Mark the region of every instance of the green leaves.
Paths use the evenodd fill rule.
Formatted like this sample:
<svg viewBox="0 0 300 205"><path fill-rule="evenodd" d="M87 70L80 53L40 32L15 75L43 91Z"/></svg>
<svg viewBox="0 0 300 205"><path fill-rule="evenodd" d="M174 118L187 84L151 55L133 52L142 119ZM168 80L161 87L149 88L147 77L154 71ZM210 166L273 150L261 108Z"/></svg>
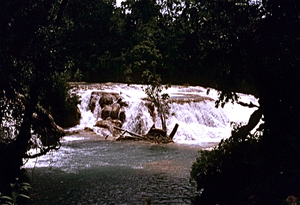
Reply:
<svg viewBox="0 0 300 205"><path fill-rule="evenodd" d="M0 196L0 199L1 205L9 204L10 205L14 205L14 199L12 197L4 196ZM5 202L2 202L3 201Z"/></svg>
<svg viewBox="0 0 300 205"><path fill-rule="evenodd" d="M17 205L20 200L24 202L23 200L30 200L30 198L28 194L29 189L31 189L31 185L29 183L23 182L20 183L18 178L17 178L15 183L10 184L12 190L11 195L12 196L8 196L2 195L0 192L0 201L1 205L6 205L4 204L13 205Z"/></svg>
<svg viewBox="0 0 300 205"><path fill-rule="evenodd" d="M131 74L131 76L135 81L141 77L145 77L149 78L145 81L148 82L152 81L151 77L154 77L147 72L153 71L162 66L162 56L159 51L155 46L154 42L149 38L145 40L134 46L132 50L128 53L127 52L126 59L127 63L124 65L126 68L124 73Z"/></svg>
<svg viewBox="0 0 300 205"><path fill-rule="evenodd" d="M170 105L169 106L170 101L169 100L170 96L166 93L162 93L163 89L167 89L171 86L169 84L165 85L165 86L161 84L161 77L160 75L155 73L155 68L153 72L147 69L143 72L142 78L143 77L147 79L144 83L148 84L147 85L143 87L144 93L145 92L148 97L148 98L154 105L157 109L158 114L161 120L162 128L162 129L166 131L167 130L166 121L168 117Z"/></svg>
<svg viewBox="0 0 300 205"><path fill-rule="evenodd" d="M199 199L204 204L244 204L247 200L251 201L250 195L251 196L255 194L255 197L260 197L259 191L255 190L258 180L255 179L264 176L260 172L263 165L260 160L260 152L261 146L259 137L260 137L258 133L254 134L248 134L245 140L243 133L238 131L243 129L240 123L239 125L234 125L231 138L223 139L216 147L211 150L202 150L199 152L199 156L193 164L191 172L191 177L197 181L198 190L205 189Z"/></svg>

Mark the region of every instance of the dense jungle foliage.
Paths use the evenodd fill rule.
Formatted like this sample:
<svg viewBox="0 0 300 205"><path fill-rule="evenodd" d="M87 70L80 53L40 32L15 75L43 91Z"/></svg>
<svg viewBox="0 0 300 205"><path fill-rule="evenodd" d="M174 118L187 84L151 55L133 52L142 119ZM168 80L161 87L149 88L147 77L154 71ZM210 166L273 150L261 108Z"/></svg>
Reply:
<svg viewBox="0 0 300 205"><path fill-rule="evenodd" d="M238 102L236 92L252 93L259 98L258 110L263 118L264 128L256 135L240 133L238 126L230 139L223 141L213 151L203 151L193 166L192 177L197 181L199 189L203 189L203 193L197 203L209 204L218 203L238 204L246 201L257 204L281 202L288 194L300 196L299 130L300 120L300 74L299 67L300 43L299 0L269 0L256 1L240 0L125 0L119 7L113 0L9 0L2 0L0 4L0 71L1 75L0 94L0 192L11 192L9 183L14 183L25 158L32 157L26 154L31 147L38 147L41 155L59 147L59 139L63 134L51 119L50 113L58 124L63 127L69 109L73 114L78 102L77 97L69 94L70 86L67 81L108 82L127 82L140 83L142 74L146 71L157 74L165 83L209 86L220 90L220 97L216 104L223 106L229 101Z"/></svg>
<svg viewBox="0 0 300 205"><path fill-rule="evenodd" d="M206 62L208 66L216 71L217 88L221 90L219 99L215 104L223 106L229 101L239 101L234 91L239 85L249 82L255 88L259 102L257 110L252 114L247 125L240 125L233 130L230 138L220 142L219 146L210 151L202 151L192 167L191 176L197 181L198 189L203 191L201 196L196 200L195 204L286 204L297 203L297 201L285 201L290 196L300 196L300 166L299 162L300 150L300 63L300 1L272 1L262 1L262 12L250 12L253 7L246 7L252 15L247 14L244 18L245 12L241 12L232 1L224 1L206 2L208 9L204 12L210 21L207 25L209 29L205 30L206 39L212 46L201 62ZM253 129L261 117L262 123L258 130ZM254 105L243 104L250 107Z"/></svg>

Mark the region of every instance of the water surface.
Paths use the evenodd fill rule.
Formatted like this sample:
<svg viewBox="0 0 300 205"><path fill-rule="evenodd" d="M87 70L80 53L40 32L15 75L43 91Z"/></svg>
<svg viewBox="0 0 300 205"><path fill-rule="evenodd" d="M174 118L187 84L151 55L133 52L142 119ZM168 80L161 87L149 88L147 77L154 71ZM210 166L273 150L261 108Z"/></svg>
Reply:
<svg viewBox="0 0 300 205"><path fill-rule="evenodd" d="M151 197L152 204L191 204L191 198L197 194L195 186L190 183L190 176L189 174L192 163L198 155L198 150L204 147L197 145L182 145L174 143L170 144L153 144L148 142L134 141L108 141L96 135L81 135L79 136L70 136L63 140L61 149L48 155L38 159L36 166L33 173L33 185L34 191L33 196L34 204L44 205L51 204L74 204L78 205L83 204L142 204L146 198ZM34 166L35 162L34 160L25 165L29 168ZM212 144L206 144L208 147ZM31 173L32 169L28 171Z"/></svg>

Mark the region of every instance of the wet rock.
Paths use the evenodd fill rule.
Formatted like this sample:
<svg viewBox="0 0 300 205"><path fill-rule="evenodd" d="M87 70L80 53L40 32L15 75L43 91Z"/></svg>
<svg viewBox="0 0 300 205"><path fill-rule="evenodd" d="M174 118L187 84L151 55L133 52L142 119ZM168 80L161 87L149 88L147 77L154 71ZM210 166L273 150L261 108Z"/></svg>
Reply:
<svg viewBox="0 0 300 205"><path fill-rule="evenodd" d="M102 95L99 101L99 103L101 107L102 108L103 108L107 105L109 105L113 104L114 101L116 101L116 97L113 95L109 93L102 93Z"/></svg>
<svg viewBox="0 0 300 205"><path fill-rule="evenodd" d="M96 105L98 102L99 98L102 94L102 92L97 92L95 91L91 93L90 101L89 102L88 106L92 113L94 112Z"/></svg>
<svg viewBox="0 0 300 205"><path fill-rule="evenodd" d="M112 107L107 105L102 109L101 116L101 118L105 120L106 119L109 117L110 117L112 109Z"/></svg>
<svg viewBox="0 0 300 205"><path fill-rule="evenodd" d="M112 121L111 119L112 124L117 127L121 128L123 124L122 121L121 121L117 119L113 119Z"/></svg>
<svg viewBox="0 0 300 205"><path fill-rule="evenodd" d="M121 107L128 107L129 106L128 102L123 101L122 97L121 99L120 97L117 102L119 104L120 104Z"/></svg>
<svg viewBox="0 0 300 205"><path fill-rule="evenodd" d="M116 119L111 119L110 117L108 118L106 119L108 120L101 120L97 121L95 125L94 126L102 128L108 130L112 135L114 137L118 136L120 133L121 132L117 129L113 129L117 127L118 128L122 127L122 123L121 121ZM104 138L107 139L108 135Z"/></svg>
<svg viewBox="0 0 300 205"><path fill-rule="evenodd" d="M89 127L86 127L85 126L84 131L89 132L94 132L94 130L93 129Z"/></svg>
<svg viewBox="0 0 300 205"><path fill-rule="evenodd" d="M118 119L124 123L126 119L126 115L125 110L122 106L122 108L120 108Z"/></svg>
<svg viewBox="0 0 300 205"><path fill-rule="evenodd" d="M110 116L112 119L118 119L118 117L120 109L120 105L118 103L114 103L111 107L111 111Z"/></svg>
<svg viewBox="0 0 300 205"><path fill-rule="evenodd" d="M100 127L103 128L111 129L112 124L110 120L99 120L99 122L98 120L94 126Z"/></svg>
<svg viewBox="0 0 300 205"><path fill-rule="evenodd" d="M101 120L97 121L95 125L94 126L105 128L110 130L114 130L112 128L113 126L121 128L119 127L122 127L122 122L119 120L115 119L107 118L107 120Z"/></svg>

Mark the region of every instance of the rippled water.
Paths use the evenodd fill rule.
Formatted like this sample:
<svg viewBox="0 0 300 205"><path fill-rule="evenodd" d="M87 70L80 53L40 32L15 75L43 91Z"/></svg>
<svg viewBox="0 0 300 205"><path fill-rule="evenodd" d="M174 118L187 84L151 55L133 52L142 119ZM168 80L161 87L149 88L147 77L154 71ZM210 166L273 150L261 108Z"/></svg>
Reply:
<svg viewBox="0 0 300 205"><path fill-rule="evenodd" d="M99 140L99 136L91 135L77 136L66 137L60 150L49 155L41 158L37 162L33 177L33 185L34 191L33 196L34 204L45 205L50 204L118 204L142 204L146 198L151 197L153 204L191 204L191 198L197 194L196 187L189 182L189 174L192 163L198 155L198 150L203 148L199 146L171 144L152 144L147 142L133 141L121 141L123 142ZM31 169L34 165L35 161L31 161L26 166ZM28 171L31 173L32 169Z"/></svg>

